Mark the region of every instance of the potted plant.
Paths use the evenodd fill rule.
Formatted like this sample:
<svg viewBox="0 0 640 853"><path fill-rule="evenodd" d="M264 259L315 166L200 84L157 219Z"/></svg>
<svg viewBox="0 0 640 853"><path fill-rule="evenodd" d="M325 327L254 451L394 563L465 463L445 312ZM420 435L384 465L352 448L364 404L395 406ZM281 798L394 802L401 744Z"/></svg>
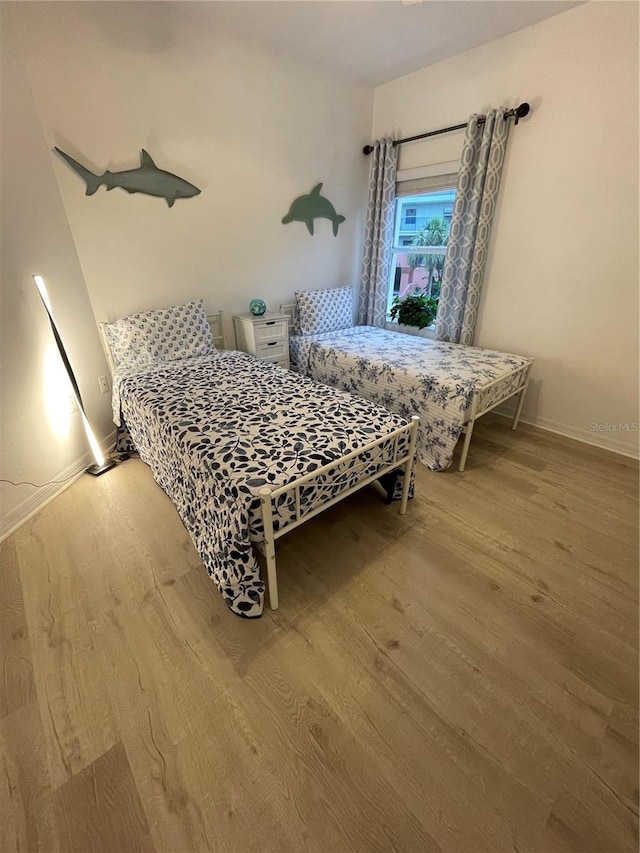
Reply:
<svg viewBox="0 0 640 853"><path fill-rule="evenodd" d="M426 290L408 295L401 299L397 295L394 299L390 311L390 319L402 325L411 326L421 329L431 325L435 319L437 313L438 299L428 296Z"/></svg>

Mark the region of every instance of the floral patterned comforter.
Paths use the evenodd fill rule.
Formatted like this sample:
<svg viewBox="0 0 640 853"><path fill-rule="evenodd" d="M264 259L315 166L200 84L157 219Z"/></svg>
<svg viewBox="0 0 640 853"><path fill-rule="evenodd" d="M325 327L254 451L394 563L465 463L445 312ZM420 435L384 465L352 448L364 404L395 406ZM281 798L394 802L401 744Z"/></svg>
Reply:
<svg viewBox="0 0 640 853"><path fill-rule="evenodd" d="M513 372L529 364L531 358L484 349L441 342L368 326L356 326L344 330L308 336L293 336L290 340L290 353L292 365L298 372L328 385L365 398L407 417L416 414L420 417L417 451L418 458L429 470L442 471L451 464L455 446L462 431L474 393L492 380L503 377L492 392L494 402L517 388L520 376Z"/></svg>
<svg viewBox="0 0 640 853"><path fill-rule="evenodd" d="M369 403L238 352L221 352L211 355L114 373L114 415L125 422L136 448L175 505L211 577L234 614L254 618L262 614L264 587L250 542L264 538L258 493L263 486L277 488L334 461L335 469L319 484L301 489L302 509L319 504L335 491L337 481L350 487L391 460L391 447L377 448L366 456L364 470L340 458L405 425L405 419ZM279 498L274 509L274 529L294 516L293 496ZM399 450L407 447L401 439Z"/></svg>

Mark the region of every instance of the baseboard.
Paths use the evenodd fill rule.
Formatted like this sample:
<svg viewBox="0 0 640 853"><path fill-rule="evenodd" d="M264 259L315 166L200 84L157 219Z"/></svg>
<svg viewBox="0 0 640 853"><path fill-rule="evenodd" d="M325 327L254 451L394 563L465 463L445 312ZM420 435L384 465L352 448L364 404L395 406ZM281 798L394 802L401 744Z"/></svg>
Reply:
<svg viewBox="0 0 640 853"><path fill-rule="evenodd" d="M76 481L94 461L91 452L87 451L84 455L55 476L53 480L65 482L52 482L39 488L4 517L0 521L0 543L13 533L40 510ZM113 449L116 433L114 431L101 442L104 453L106 448Z"/></svg>
<svg viewBox="0 0 640 853"><path fill-rule="evenodd" d="M601 432L578 428L551 419L540 417L534 417L522 414L520 418L520 422L593 446L636 460L640 458L639 448L630 447L628 443L617 439L614 432ZM499 406L495 411L498 414L511 419L513 415L513 407L509 410Z"/></svg>

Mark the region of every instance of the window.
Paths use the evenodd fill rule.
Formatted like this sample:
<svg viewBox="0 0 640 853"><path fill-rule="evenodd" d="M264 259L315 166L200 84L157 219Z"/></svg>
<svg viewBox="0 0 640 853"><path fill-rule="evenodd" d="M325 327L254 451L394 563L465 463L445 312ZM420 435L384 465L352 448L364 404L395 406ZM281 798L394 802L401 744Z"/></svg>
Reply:
<svg viewBox="0 0 640 853"><path fill-rule="evenodd" d="M437 300L439 295L455 195L456 175L448 175L433 179L408 182L406 187L400 182L397 187L397 194L388 299L388 312L395 297L400 300L409 295L422 293ZM421 184L436 184L436 189L421 191Z"/></svg>

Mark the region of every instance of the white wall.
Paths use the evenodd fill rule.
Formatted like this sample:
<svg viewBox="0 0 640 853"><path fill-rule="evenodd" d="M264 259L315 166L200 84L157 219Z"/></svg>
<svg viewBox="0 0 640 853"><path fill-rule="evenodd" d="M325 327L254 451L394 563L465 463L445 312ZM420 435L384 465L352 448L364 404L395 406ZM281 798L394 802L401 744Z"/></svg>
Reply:
<svg viewBox="0 0 640 853"><path fill-rule="evenodd" d="M84 196L84 182L55 154L53 163L97 319L112 319L130 311L162 306L178 299L204 296L208 309L247 310L250 297L263 297L273 310L299 286L317 287L351 283L356 277L367 169L360 149L370 130L373 90L351 86L225 33L216 26L214 4L152 3L70 3L20 4L30 43L30 76L46 140L98 172L138 167L140 148L148 150L159 166L186 178L203 190L199 197L178 201L171 210L162 199L102 189L93 197ZM293 198L310 191L321 180L324 193L347 220L334 238L329 221L318 220L313 238L302 223L281 224Z"/></svg>
<svg viewBox="0 0 640 853"><path fill-rule="evenodd" d="M369 139L373 90L351 86L220 31L215 24L215 3L3 3L2 188L3 192L2 477L45 482L72 466L86 448L77 417L59 436L49 426L43 408L43 351L51 337L30 279L34 271L44 274L91 412L102 436L112 429L107 397L97 398L97 377L106 372L94 321L203 296L208 309L229 311L226 330L232 334L231 312L247 310L250 297L263 297L272 311L292 297L294 288L350 284L357 279L368 166L360 148ZM84 182L51 150L55 144L97 172L138 167L141 147L150 151L158 166L186 178L202 189L201 195L168 208L164 200L117 190L86 197ZM320 181L324 182L323 192L346 218L335 238L328 220L318 220L313 238L302 223L281 224L292 200ZM36 504L41 493L29 487L4 486L1 531Z"/></svg>
<svg viewBox="0 0 640 853"><path fill-rule="evenodd" d="M55 345L49 323L32 280L32 274L42 274L46 279L52 304L89 415L100 439L112 433L109 398L99 394L96 378L108 371L97 333L85 284L26 78L16 33L2 7L1 78L2 134L0 231L2 240L0 272L1 292L0 370L1 380L0 435L0 477L16 482L30 480L44 488L0 482L0 535L5 533L61 487L45 483L81 469L88 446L78 414L71 415L68 401L71 389Z"/></svg>
<svg viewBox="0 0 640 853"><path fill-rule="evenodd" d="M375 92L373 137L389 134L398 138L465 121L467 114L502 104L511 107L526 99L533 106L531 116L512 130L489 253L476 344L536 356L533 379L524 410L525 419L596 444L637 455L638 432L592 432L590 423L638 423L638 5L624 2L586 4L497 41L379 87ZM464 134L460 132L402 146L399 168L408 168L458 159Z"/></svg>

